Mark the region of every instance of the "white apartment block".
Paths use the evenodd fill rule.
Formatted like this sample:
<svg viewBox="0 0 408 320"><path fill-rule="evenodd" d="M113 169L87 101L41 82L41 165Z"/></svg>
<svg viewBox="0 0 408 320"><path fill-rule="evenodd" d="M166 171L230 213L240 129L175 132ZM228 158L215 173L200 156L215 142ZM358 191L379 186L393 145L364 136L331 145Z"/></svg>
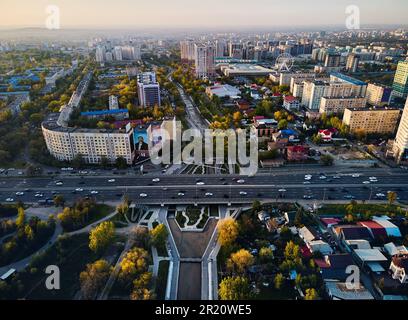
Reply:
<svg viewBox="0 0 408 320"><path fill-rule="evenodd" d="M350 84L344 83L334 83L323 81L305 81L304 86L302 98L302 105L313 111L317 111L320 110L321 99L324 97L344 97L357 96L354 92L354 86Z"/></svg>
<svg viewBox="0 0 408 320"><path fill-rule="evenodd" d="M392 89L384 86L370 83L367 87L367 91L366 95L368 103L374 106L380 106L391 103L390 102Z"/></svg>
<svg viewBox="0 0 408 320"><path fill-rule="evenodd" d="M396 158L397 162L404 162L408 161L408 98L407 101L405 105L403 113L398 130L395 141L394 142L393 151Z"/></svg>
<svg viewBox="0 0 408 320"><path fill-rule="evenodd" d="M328 114L339 113L343 113L345 109L350 108L364 108L367 103L367 99L363 97L354 97L338 98L322 97L319 112Z"/></svg>
<svg viewBox="0 0 408 320"><path fill-rule="evenodd" d="M76 156L81 155L86 163L93 164L97 164L101 162L103 158L107 158L109 162L114 163L117 158L123 157L129 165L134 161L134 154L133 129L129 127L125 130L114 130L80 129L76 128L62 127L57 124L58 114L50 114L47 119L42 123L42 130L45 141L50 154L58 160L63 161L72 161Z"/></svg>

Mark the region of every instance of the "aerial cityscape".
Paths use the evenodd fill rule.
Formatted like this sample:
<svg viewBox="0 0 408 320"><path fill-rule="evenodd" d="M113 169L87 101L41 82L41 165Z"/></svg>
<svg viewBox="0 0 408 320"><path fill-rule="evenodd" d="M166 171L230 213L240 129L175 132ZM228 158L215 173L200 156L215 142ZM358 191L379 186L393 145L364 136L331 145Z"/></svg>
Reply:
<svg viewBox="0 0 408 320"><path fill-rule="evenodd" d="M2 0L0 20L0 300L258 301L263 300L408 300L408 27L406 23L408 4L404 1L337 1L283 2L258 0L250 4L237 0L234 7L211 0L201 2L178 0L144 4L123 0L110 3L103 1L54 1ZM164 306L155 313L184 315Z"/></svg>

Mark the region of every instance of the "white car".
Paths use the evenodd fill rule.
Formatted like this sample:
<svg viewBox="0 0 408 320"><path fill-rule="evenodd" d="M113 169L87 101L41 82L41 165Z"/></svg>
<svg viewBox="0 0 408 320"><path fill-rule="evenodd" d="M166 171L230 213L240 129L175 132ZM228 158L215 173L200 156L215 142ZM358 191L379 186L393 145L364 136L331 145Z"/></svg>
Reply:
<svg viewBox="0 0 408 320"><path fill-rule="evenodd" d="M115 179L111 179L107 181L110 183L113 183L117 181Z"/></svg>
<svg viewBox="0 0 408 320"><path fill-rule="evenodd" d="M364 180L363 184L367 185L372 183L369 181L365 181Z"/></svg>
<svg viewBox="0 0 408 320"><path fill-rule="evenodd" d="M35 196L35 197L40 198L42 198L44 195L40 193L36 193Z"/></svg>
<svg viewBox="0 0 408 320"><path fill-rule="evenodd" d="M96 195L100 193L97 191L91 191L91 192L92 195Z"/></svg>
<svg viewBox="0 0 408 320"><path fill-rule="evenodd" d="M311 182L310 181L306 181L302 184L307 185L311 184Z"/></svg>
<svg viewBox="0 0 408 320"><path fill-rule="evenodd" d="M157 183L161 181L159 178L156 178L152 180L152 182Z"/></svg>
<svg viewBox="0 0 408 320"><path fill-rule="evenodd" d="M244 184L245 182L245 180L241 179L236 182L239 184Z"/></svg>
<svg viewBox="0 0 408 320"><path fill-rule="evenodd" d="M324 180L328 178L325 176L320 176L320 180Z"/></svg>
<svg viewBox="0 0 408 320"><path fill-rule="evenodd" d="M201 181L199 182L197 182L196 185L205 185L205 183Z"/></svg>
<svg viewBox="0 0 408 320"><path fill-rule="evenodd" d="M78 188L74 190L78 192L82 192L85 191L81 188Z"/></svg>
<svg viewBox="0 0 408 320"><path fill-rule="evenodd" d="M141 193L140 196L142 198L146 198L148 195L145 193Z"/></svg>
<svg viewBox="0 0 408 320"><path fill-rule="evenodd" d="M277 191L282 192L286 192L288 190L284 189L280 189Z"/></svg>
<svg viewBox="0 0 408 320"><path fill-rule="evenodd" d="M24 194L24 192L16 192L16 195L19 196L23 196Z"/></svg>
<svg viewBox="0 0 408 320"><path fill-rule="evenodd" d="M181 192L179 193L178 194L179 197L184 197L185 195L185 194Z"/></svg>
<svg viewBox="0 0 408 320"><path fill-rule="evenodd" d="M242 196L246 196L247 194L247 192L243 191L242 190L239 194Z"/></svg>
<svg viewBox="0 0 408 320"><path fill-rule="evenodd" d="M354 178L358 178L362 175L358 174L353 174L352 177Z"/></svg>
<svg viewBox="0 0 408 320"><path fill-rule="evenodd" d="M14 199L12 198L8 198L7 197L6 202L14 202Z"/></svg>
<svg viewBox="0 0 408 320"><path fill-rule="evenodd" d="M209 192L204 195L207 197L212 197L213 195L214 194Z"/></svg>
<svg viewBox="0 0 408 320"><path fill-rule="evenodd" d="M378 180L377 177L371 177L368 179L373 180Z"/></svg>
<svg viewBox="0 0 408 320"><path fill-rule="evenodd" d="M380 198L386 197L386 195L382 193L379 193L375 195Z"/></svg>
<svg viewBox="0 0 408 320"><path fill-rule="evenodd" d="M59 181L57 182L56 183L57 186L62 186L63 184L63 182Z"/></svg>

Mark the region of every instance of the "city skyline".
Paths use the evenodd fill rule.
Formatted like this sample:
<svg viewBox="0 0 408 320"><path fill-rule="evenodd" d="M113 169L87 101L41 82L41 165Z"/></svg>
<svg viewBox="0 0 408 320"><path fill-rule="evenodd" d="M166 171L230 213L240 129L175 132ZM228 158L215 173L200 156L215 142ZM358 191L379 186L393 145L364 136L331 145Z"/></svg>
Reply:
<svg viewBox="0 0 408 320"><path fill-rule="evenodd" d="M404 14L408 9L408 3L402 0L395 0L385 3L380 0L371 1L365 0L358 0L353 3L343 0L339 1L335 4L320 0L313 1L313 7L303 1L295 0L289 5L280 1L274 1L258 0L250 5L242 0L235 1L233 6L229 3L218 3L213 0L209 0L205 2L179 0L171 2L161 0L148 3L139 3L127 0L121 0L113 2L89 0L85 3L77 0L73 0L68 3L58 0L51 2L47 0L32 1L22 0L13 1L4 0L0 7L0 28L29 27L43 27L48 16L46 10L47 6L54 5L59 7L61 28L73 28L78 27L95 28L148 27L168 27L175 28L185 26L197 28L202 27L226 28L231 27L251 28L262 27L291 27L329 25L344 25L347 17L346 6L355 5L359 7L361 16L361 25L392 25L405 24Z"/></svg>

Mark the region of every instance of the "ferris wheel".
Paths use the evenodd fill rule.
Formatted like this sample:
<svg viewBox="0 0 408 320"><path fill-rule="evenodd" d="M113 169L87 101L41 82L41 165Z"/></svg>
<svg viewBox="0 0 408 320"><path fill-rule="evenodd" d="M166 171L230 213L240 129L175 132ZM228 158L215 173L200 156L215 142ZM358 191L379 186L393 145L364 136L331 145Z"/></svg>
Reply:
<svg viewBox="0 0 408 320"><path fill-rule="evenodd" d="M279 55L276 60L276 66L278 67L279 71L290 71L293 66L294 62L294 59L290 54L286 53L282 53L284 54Z"/></svg>

